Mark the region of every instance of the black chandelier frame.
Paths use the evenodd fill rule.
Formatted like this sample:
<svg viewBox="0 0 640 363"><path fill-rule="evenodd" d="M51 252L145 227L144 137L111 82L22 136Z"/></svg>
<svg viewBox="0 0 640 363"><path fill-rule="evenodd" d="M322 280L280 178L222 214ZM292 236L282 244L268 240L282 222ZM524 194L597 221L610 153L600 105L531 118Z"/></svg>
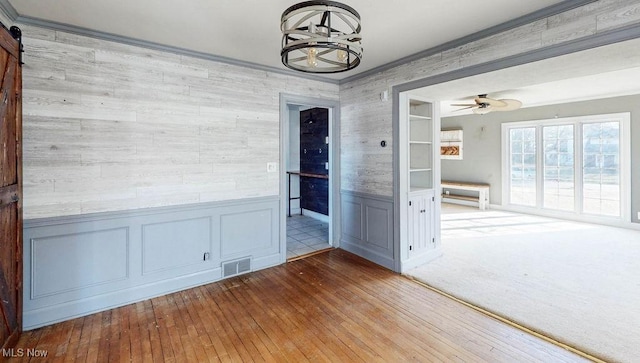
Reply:
<svg viewBox="0 0 640 363"><path fill-rule="evenodd" d="M283 12L281 19L281 29L283 34L281 56L282 62L286 67L299 71L311 73L335 73L347 71L356 67L361 63L363 50L361 43L362 38L360 34L361 30L360 16L356 10L349 6L335 1L305 1L290 7ZM317 25L312 22L319 19Z"/></svg>

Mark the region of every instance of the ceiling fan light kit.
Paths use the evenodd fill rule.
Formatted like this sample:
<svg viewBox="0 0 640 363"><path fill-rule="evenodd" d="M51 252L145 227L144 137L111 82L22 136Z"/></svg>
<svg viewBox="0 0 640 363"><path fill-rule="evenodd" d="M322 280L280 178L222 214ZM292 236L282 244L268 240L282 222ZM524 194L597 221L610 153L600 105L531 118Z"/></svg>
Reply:
<svg viewBox="0 0 640 363"><path fill-rule="evenodd" d="M513 99L497 99L489 98L486 94L482 94L474 99L475 103L473 104L452 104L452 106L464 107L455 111L471 109L474 114L478 114L483 115L495 111L511 111L519 109L522 105L521 101Z"/></svg>
<svg viewBox="0 0 640 363"><path fill-rule="evenodd" d="M351 7L335 1L305 1L290 7L283 12L281 19L282 43L281 58L284 65L291 69L311 73L334 73L346 71L357 67L361 62L363 51L361 44L361 30L360 15Z"/></svg>

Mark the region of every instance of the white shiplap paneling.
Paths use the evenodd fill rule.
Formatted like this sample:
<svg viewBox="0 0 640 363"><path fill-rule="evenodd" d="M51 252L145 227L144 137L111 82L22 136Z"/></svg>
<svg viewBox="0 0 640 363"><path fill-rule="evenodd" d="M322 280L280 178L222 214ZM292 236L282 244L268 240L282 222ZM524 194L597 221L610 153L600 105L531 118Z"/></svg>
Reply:
<svg viewBox="0 0 640 363"><path fill-rule="evenodd" d="M24 38L24 128L25 218L48 217L265 196L278 195L278 173L266 174L266 163L279 161L279 92L308 96L337 99L338 85L225 64L29 26L22 26Z"/></svg>
<svg viewBox="0 0 640 363"><path fill-rule="evenodd" d="M636 0L601 0L584 6L469 43L363 78L340 85L341 113L341 185L344 190L387 196L391 196L393 192L392 146L390 142L392 138L392 104L390 100L385 102L380 99L380 92L391 90L392 86L452 71L557 44L640 22L640 3ZM379 146L381 140L386 140L388 144L387 149Z"/></svg>

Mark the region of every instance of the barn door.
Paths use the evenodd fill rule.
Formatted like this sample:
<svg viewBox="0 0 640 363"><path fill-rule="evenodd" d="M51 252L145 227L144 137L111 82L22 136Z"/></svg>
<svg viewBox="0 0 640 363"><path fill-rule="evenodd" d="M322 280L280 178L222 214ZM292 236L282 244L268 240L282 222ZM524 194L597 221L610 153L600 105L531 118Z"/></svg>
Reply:
<svg viewBox="0 0 640 363"><path fill-rule="evenodd" d="M20 30L16 27L12 27L10 31L2 26L0 30L0 68L2 72L0 91L0 343L4 349L15 344L20 334L22 314L21 310L22 298L22 200L21 139L21 93Z"/></svg>

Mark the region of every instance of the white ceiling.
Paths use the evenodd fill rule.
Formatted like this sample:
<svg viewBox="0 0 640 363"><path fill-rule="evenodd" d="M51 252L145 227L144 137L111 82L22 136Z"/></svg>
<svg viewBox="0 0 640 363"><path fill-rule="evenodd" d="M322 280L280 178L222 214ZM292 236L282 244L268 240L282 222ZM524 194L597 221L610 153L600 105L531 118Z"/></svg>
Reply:
<svg viewBox="0 0 640 363"><path fill-rule="evenodd" d="M280 18L284 10L301 1L293 0L104 0L8 0L20 16L42 19L98 31L244 61L286 70L280 60L281 37ZM517 1L511 0L487 0L480 2L476 0L404 0L400 1L364 0L347 0L343 2L358 11L361 17L364 53L362 64L354 70L325 77L342 79L482 30L561 2L556 0Z"/></svg>
<svg viewBox="0 0 640 363"><path fill-rule="evenodd" d="M421 96L441 101L441 117L470 114L472 111L455 111L461 107L452 107L451 103L473 103L473 98L480 94L487 94L492 98L513 98L521 100L524 107L531 107L636 94L640 94L640 69L640 38L627 41L518 66L426 87L412 92Z"/></svg>
<svg viewBox="0 0 640 363"><path fill-rule="evenodd" d="M8 0L20 16L45 20L238 60L285 70L280 60L281 33L279 27L281 13L299 0L196 0L180 1L158 0ZM454 81L426 88L418 92L435 99L443 100L443 116L451 114L454 108L448 107L451 103L465 103L479 94L488 93L491 98L519 98L526 107L627 94L640 93L640 82L629 82L640 78L640 41L630 41L624 43ZM362 64L354 70L324 77L335 79L343 79L533 12L564 1L558 0L516 1L512 0L487 0L480 2L473 0L415 0L387 1L345 0L344 3L356 9L362 18L364 55Z"/></svg>

